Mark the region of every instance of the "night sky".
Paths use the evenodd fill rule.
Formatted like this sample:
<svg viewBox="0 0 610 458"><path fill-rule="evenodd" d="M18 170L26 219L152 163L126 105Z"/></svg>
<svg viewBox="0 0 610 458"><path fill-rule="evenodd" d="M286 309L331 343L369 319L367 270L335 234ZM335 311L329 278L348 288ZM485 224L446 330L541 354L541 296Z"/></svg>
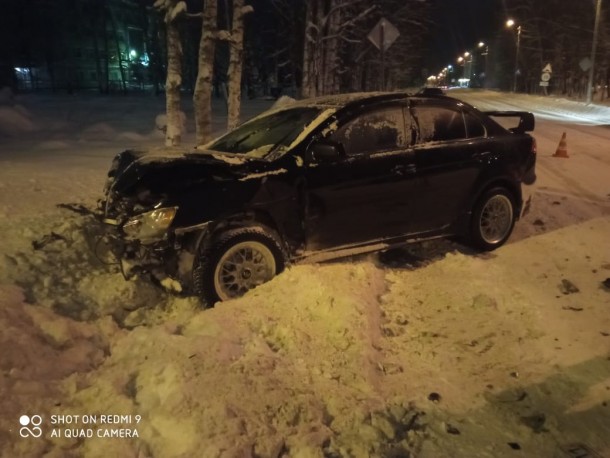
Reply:
<svg viewBox="0 0 610 458"><path fill-rule="evenodd" d="M436 6L437 10L434 15L435 28L432 32L436 54L429 59L430 72L437 72L448 64L455 65L456 57L467 50L473 49L480 41L489 41L503 24L506 18L504 0L436 0Z"/></svg>

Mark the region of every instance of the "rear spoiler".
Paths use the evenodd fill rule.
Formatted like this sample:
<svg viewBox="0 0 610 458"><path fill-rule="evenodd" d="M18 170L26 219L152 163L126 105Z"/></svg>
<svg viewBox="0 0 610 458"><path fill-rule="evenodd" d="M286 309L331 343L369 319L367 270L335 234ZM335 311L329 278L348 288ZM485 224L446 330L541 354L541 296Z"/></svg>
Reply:
<svg viewBox="0 0 610 458"><path fill-rule="evenodd" d="M534 114L530 112L520 111L485 111L484 113L489 116L494 117L519 117L519 123L517 127L510 128L509 130L515 133L523 133L533 131L535 127L535 121Z"/></svg>

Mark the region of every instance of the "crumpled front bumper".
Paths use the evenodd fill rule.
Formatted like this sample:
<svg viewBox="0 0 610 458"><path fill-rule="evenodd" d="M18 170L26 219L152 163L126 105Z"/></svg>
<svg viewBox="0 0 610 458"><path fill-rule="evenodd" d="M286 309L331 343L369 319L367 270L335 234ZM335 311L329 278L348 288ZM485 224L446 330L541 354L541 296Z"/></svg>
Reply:
<svg viewBox="0 0 610 458"><path fill-rule="evenodd" d="M103 227L103 240L108 252L120 266L123 275L125 279L129 279L140 273L152 272L161 269L165 269L168 258L171 258L171 249L167 241L161 241L157 243L149 244L145 245L136 240L127 240L121 230L117 222L111 219L102 219L101 223Z"/></svg>

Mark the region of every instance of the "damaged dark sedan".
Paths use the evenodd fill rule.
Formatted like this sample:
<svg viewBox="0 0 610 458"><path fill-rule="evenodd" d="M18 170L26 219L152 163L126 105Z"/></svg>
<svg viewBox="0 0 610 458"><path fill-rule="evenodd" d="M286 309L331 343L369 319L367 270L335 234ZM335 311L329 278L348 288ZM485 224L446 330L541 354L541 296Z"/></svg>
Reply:
<svg viewBox="0 0 610 458"><path fill-rule="evenodd" d="M535 180L536 143L527 132L534 130L534 115L526 112L482 112L461 101L442 95L409 95L405 93L367 93L324 97L301 101L263 113L216 140L195 150L124 151L113 160L101 209L113 251L120 261L125 277L144 272L173 282L179 290L198 295L206 305L240 296L278 274L288 263L335 258L351 254L382 250L398 244L446 236L465 236L477 249L492 250L507 242L516 220L528 209L528 191ZM491 116L514 117L519 124L510 130L503 127Z"/></svg>

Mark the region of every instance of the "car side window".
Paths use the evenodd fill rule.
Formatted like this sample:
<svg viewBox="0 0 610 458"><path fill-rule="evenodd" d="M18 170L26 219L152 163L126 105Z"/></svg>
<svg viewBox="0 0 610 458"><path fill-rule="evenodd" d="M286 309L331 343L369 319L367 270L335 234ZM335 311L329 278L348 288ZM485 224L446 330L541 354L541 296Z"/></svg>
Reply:
<svg viewBox="0 0 610 458"><path fill-rule="evenodd" d="M405 143L404 118L402 107L397 106L380 109L362 114L343 125L331 136L331 141L341 143L347 156L393 150L403 147Z"/></svg>
<svg viewBox="0 0 610 458"><path fill-rule="evenodd" d="M467 112L464 112L464 117L466 125L467 134L468 138L482 137L486 136L486 132L485 128L479 119L471 113Z"/></svg>
<svg viewBox="0 0 610 458"><path fill-rule="evenodd" d="M466 129L463 115L461 111L445 107L435 106L416 106L412 108L412 113L419 128L419 142L443 141L461 139L466 138Z"/></svg>

